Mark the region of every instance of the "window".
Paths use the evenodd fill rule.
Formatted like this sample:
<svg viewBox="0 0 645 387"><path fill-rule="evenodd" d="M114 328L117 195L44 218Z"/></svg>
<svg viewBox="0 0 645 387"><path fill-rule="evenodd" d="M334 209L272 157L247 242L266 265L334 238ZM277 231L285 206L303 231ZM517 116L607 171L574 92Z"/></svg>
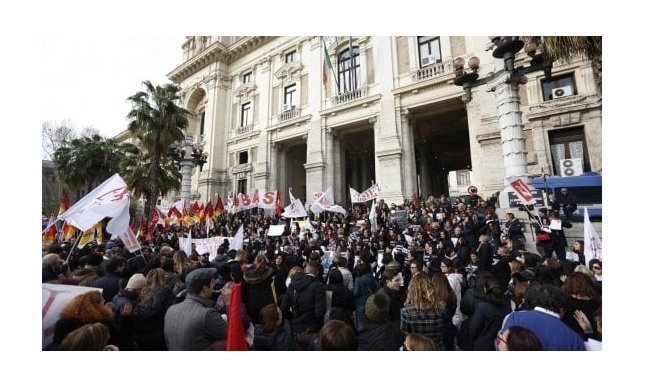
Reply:
<svg viewBox="0 0 645 387"><path fill-rule="evenodd" d="M252 73L250 72L246 72L248 73L244 73L242 79L244 84L252 82L251 81L251 77Z"/></svg>
<svg viewBox="0 0 645 387"><path fill-rule="evenodd" d="M542 79L542 88L544 101L552 100L561 98L577 94L573 74L567 74L551 78L551 82L546 82Z"/></svg>
<svg viewBox="0 0 645 387"><path fill-rule="evenodd" d="M419 36L418 39L418 47L419 53L420 67L424 67L433 64L437 62L441 62L441 54L439 38L438 36Z"/></svg>
<svg viewBox="0 0 645 387"><path fill-rule="evenodd" d="M248 152L246 151L242 151L241 153L240 151L238 158L239 162L238 164L240 165L248 163Z"/></svg>
<svg viewBox="0 0 645 387"><path fill-rule="evenodd" d="M581 159L581 163L583 171L589 171L590 169L585 141L584 131L582 127L567 129L549 131L549 140L552 159L553 164L556 174L562 176L561 165L561 161L565 159Z"/></svg>
<svg viewBox="0 0 645 387"><path fill-rule="evenodd" d="M456 170L457 184L459 186L469 186L470 184L470 171L468 170L458 170L457 172Z"/></svg>
<svg viewBox="0 0 645 387"><path fill-rule="evenodd" d="M242 105L240 127L245 127L250 124L250 122L251 102L247 102Z"/></svg>
<svg viewBox="0 0 645 387"><path fill-rule="evenodd" d="M294 63L295 61L296 55L296 51L294 50L295 51L291 51L286 54L285 55L284 63Z"/></svg>
<svg viewBox="0 0 645 387"><path fill-rule="evenodd" d="M202 112L200 118L200 135L204 135L205 116L205 112Z"/></svg>
<svg viewBox="0 0 645 387"><path fill-rule="evenodd" d="M285 86L284 93L284 111L289 110L293 107L295 106L295 98L296 86L297 85L293 84L286 87Z"/></svg>
<svg viewBox="0 0 645 387"><path fill-rule="evenodd" d="M247 179L239 179L237 183L238 188L237 191L239 193L246 193L247 189L246 188L247 183Z"/></svg>
<svg viewBox="0 0 645 387"><path fill-rule="evenodd" d="M359 48L356 45L342 52L339 56L338 66L339 84L339 89L341 93L356 90L360 83L358 79L360 63L359 56Z"/></svg>

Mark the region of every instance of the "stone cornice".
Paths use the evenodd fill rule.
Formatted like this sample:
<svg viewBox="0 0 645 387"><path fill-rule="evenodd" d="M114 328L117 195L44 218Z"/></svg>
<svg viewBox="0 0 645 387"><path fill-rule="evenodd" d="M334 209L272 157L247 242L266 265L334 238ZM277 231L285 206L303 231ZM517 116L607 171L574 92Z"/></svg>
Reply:
<svg viewBox="0 0 645 387"><path fill-rule="evenodd" d="M167 76L170 80L178 84L185 80L189 77L210 64L220 61L228 62L241 56L255 49L259 46L275 38L272 36L248 36L240 39L229 47L227 47L220 42L215 42L210 45L200 53L191 58L170 72Z"/></svg>
<svg viewBox="0 0 645 387"><path fill-rule="evenodd" d="M356 107L366 107L371 104L375 103L381 99L381 95L380 93L373 96L368 97L359 99L348 103L338 105L331 108L320 111L320 116L334 115L339 112L345 110Z"/></svg>
<svg viewBox="0 0 645 387"><path fill-rule="evenodd" d="M279 131L292 126L298 126L307 121L311 120L312 116L311 114L307 114L309 115L302 116L296 119L291 120L287 121L271 126L267 128L267 131L272 132L270 131L278 130Z"/></svg>
<svg viewBox="0 0 645 387"><path fill-rule="evenodd" d="M577 111L594 109L602 107L602 100L596 95L589 96L583 95L575 95L555 100L543 102L529 106L529 110L526 116L529 121L544 119L556 115Z"/></svg>
<svg viewBox="0 0 645 387"><path fill-rule="evenodd" d="M178 84L208 65L215 62L225 60L226 58L227 50L226 46L219 42L215 42L205 49L205 50L191 58L170 72L167 76L170 80Z"/></svg>

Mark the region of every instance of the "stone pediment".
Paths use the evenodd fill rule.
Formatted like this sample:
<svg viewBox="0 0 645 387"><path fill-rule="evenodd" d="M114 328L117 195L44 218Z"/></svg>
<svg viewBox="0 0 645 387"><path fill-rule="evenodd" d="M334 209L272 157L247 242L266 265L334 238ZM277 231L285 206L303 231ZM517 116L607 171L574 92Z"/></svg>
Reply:
<svg viewBox="0 0 645 387"><path fill-rule="evenodd" d="M234 93L235 96L240 98L243 99L248 98L254 94L257 87L254 83L245 83L240 86Z"/></svg>
<svg viewBox="0 0 645 387"><path fill-rule="evenodd" d="M280 67L275 73L275 77L280 78L285 78L288 80L295 78L301 72L304 67L301 63L287 63Z"/></svg>

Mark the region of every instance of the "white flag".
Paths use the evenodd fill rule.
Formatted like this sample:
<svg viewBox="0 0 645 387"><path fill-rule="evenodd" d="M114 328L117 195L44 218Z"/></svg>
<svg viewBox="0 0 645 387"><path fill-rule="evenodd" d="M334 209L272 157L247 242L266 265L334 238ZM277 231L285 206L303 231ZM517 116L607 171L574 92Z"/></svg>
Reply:
<svg viewBox="0 0 645 387"><path fill-rule="evenodd" d="M298 198L286 207L285 208L281 216L287 218L292 218L307 217L308 215L304 207L299 199Z"/></svg>
<svg viewBox="0 0 645 387"><path fill-rule="evenodd" d="M141 249L140 243L138 241L132 230L128 227L124 233L118 236L123 241L124 245L128 250L129 252L133 253L133 252Z"/></svg>
<svg viewBox="0 0 645 387"><path fill-rule="evenodd" d="M377 224L376 207L375 202L373 202L371 208L369 215L370 224L371 228L371 232L373 232L373 233L377 231Z"/></svg>
<svg viewBox="0 0 645 387"><path fill-rule="evenodd" d="M181 250L184 251L189 257L192 253L192 229L189 229L189 234L184 243L181 247Z"/></svg>
<svg viewBox="0 0 645 387"><path fill-rule="evenodd" d="M329 187L324 193L314 193L314 202L311 207L311 211L315 214L319 214L324 211L335 212L345 214L346 210L341 206L334 204L333 190Z"/></svg>
<svg viewBox="0 0 645 387"><path fill-rule="evenodd" d="M349 188L351 201L353 203L357 203L366 202L374 199L378 199L380 193L380 189L377 184L373 184L373 185L363 192L361 193L358 192L351 187Z"/></svg>
<svg viewBox="0 0 645 387"><path fill-rule="evenodd" d="M106 217L112 218L108 223L106 229L110 234L120 235L124 233L129 224L130 217L129 214L130 192L127 185L117 173L97 187L67 210L66 212L58 216L58 220L63 220L84 232Z"/></svg>
<svg viewBox="0 0 645 387"><path fill-rule="evenodd" d="M588 267L590 259L597 259L602 260L602 242L593 225L590 221L588 213L587 207L585 207L584 212L584 256Z"/></svg>
<svg viewBox="0 0 645 387"><path fill-rule="evenodd" d="M243 226L240 226L233 239L230 243L229 249L241 250L243 247Z"/></svg>

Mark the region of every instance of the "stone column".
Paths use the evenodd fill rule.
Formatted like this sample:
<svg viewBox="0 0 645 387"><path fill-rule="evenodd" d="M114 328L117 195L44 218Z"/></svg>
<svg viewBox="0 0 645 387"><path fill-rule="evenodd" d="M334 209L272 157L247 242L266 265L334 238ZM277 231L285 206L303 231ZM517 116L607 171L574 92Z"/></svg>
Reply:
<svg viewBox="0 0 645 387"><path fill-rule="evenodd" d="M504 189L500 195L500 207L508 207L508 197L507 193L511 190L509 184L518 178L529 184L527 162L526 139L523 132L522 115L520 108L519 85L527 82L527 78L523 75L506 71L500 73L487 84L487 90L495 93L496 98L504 167Z"/></svg>
<svg viewBox="0 0 645 387"><path fill-rule="evenodd" d="M429 195L429 183L428 185L429 172L427 156L427 152L421 152L420 157L419 173L420 179L420 194L427 198Z"/></svg>
<svg viewBox="0 0 645 387"><path fill-rule="evenodd" d="M278 152L279 146L273 139L270 143L270 186L267 188L270 190L279 189L278 186L279 182L278 181L279 170L278 159Z"/></svg>
<svg viewBox="0 0 645 387"><path fill-rule="evenodd" d="M340 136L336 135L333 140L333 146L334 152L333 156L334 172L332 184L332 191L334 194L334 200L337 201L340 196L340 192L342 188L342 176L344 173L341 156L342 150L340 139Z"/></svg>
<svg viewBox="0 0 645 387"><path fill-rule="evenodd" d="M326 190L328 186L334 184L334 153L336 150L334 147L334 137L333 130L328 127L323 131L325 132L324 139L325 137L324 146L324 162L325 164L324 169L325 181L322 185L322 191Z"/></svg>
<svg viewBox="0 0 645 387"><path fill-rule="evenodd" d="M184 142L184 157L180 164L180 169L182 177L181 182L181 187L180 196L182 201L186 204L190 202L191 190L191 183L193 170L192 153L192 135L186 134Z"/></svg>
<svg viewBox="0 0 645 387"><path fill-rule="evenodd" d="M409 126L409 122L411 118L407 109L399 111L402 133L401 133L403 153L402 151L403 177L403 196L410 199L417 191L416 168L414 142L413 132Z"/></svg>

